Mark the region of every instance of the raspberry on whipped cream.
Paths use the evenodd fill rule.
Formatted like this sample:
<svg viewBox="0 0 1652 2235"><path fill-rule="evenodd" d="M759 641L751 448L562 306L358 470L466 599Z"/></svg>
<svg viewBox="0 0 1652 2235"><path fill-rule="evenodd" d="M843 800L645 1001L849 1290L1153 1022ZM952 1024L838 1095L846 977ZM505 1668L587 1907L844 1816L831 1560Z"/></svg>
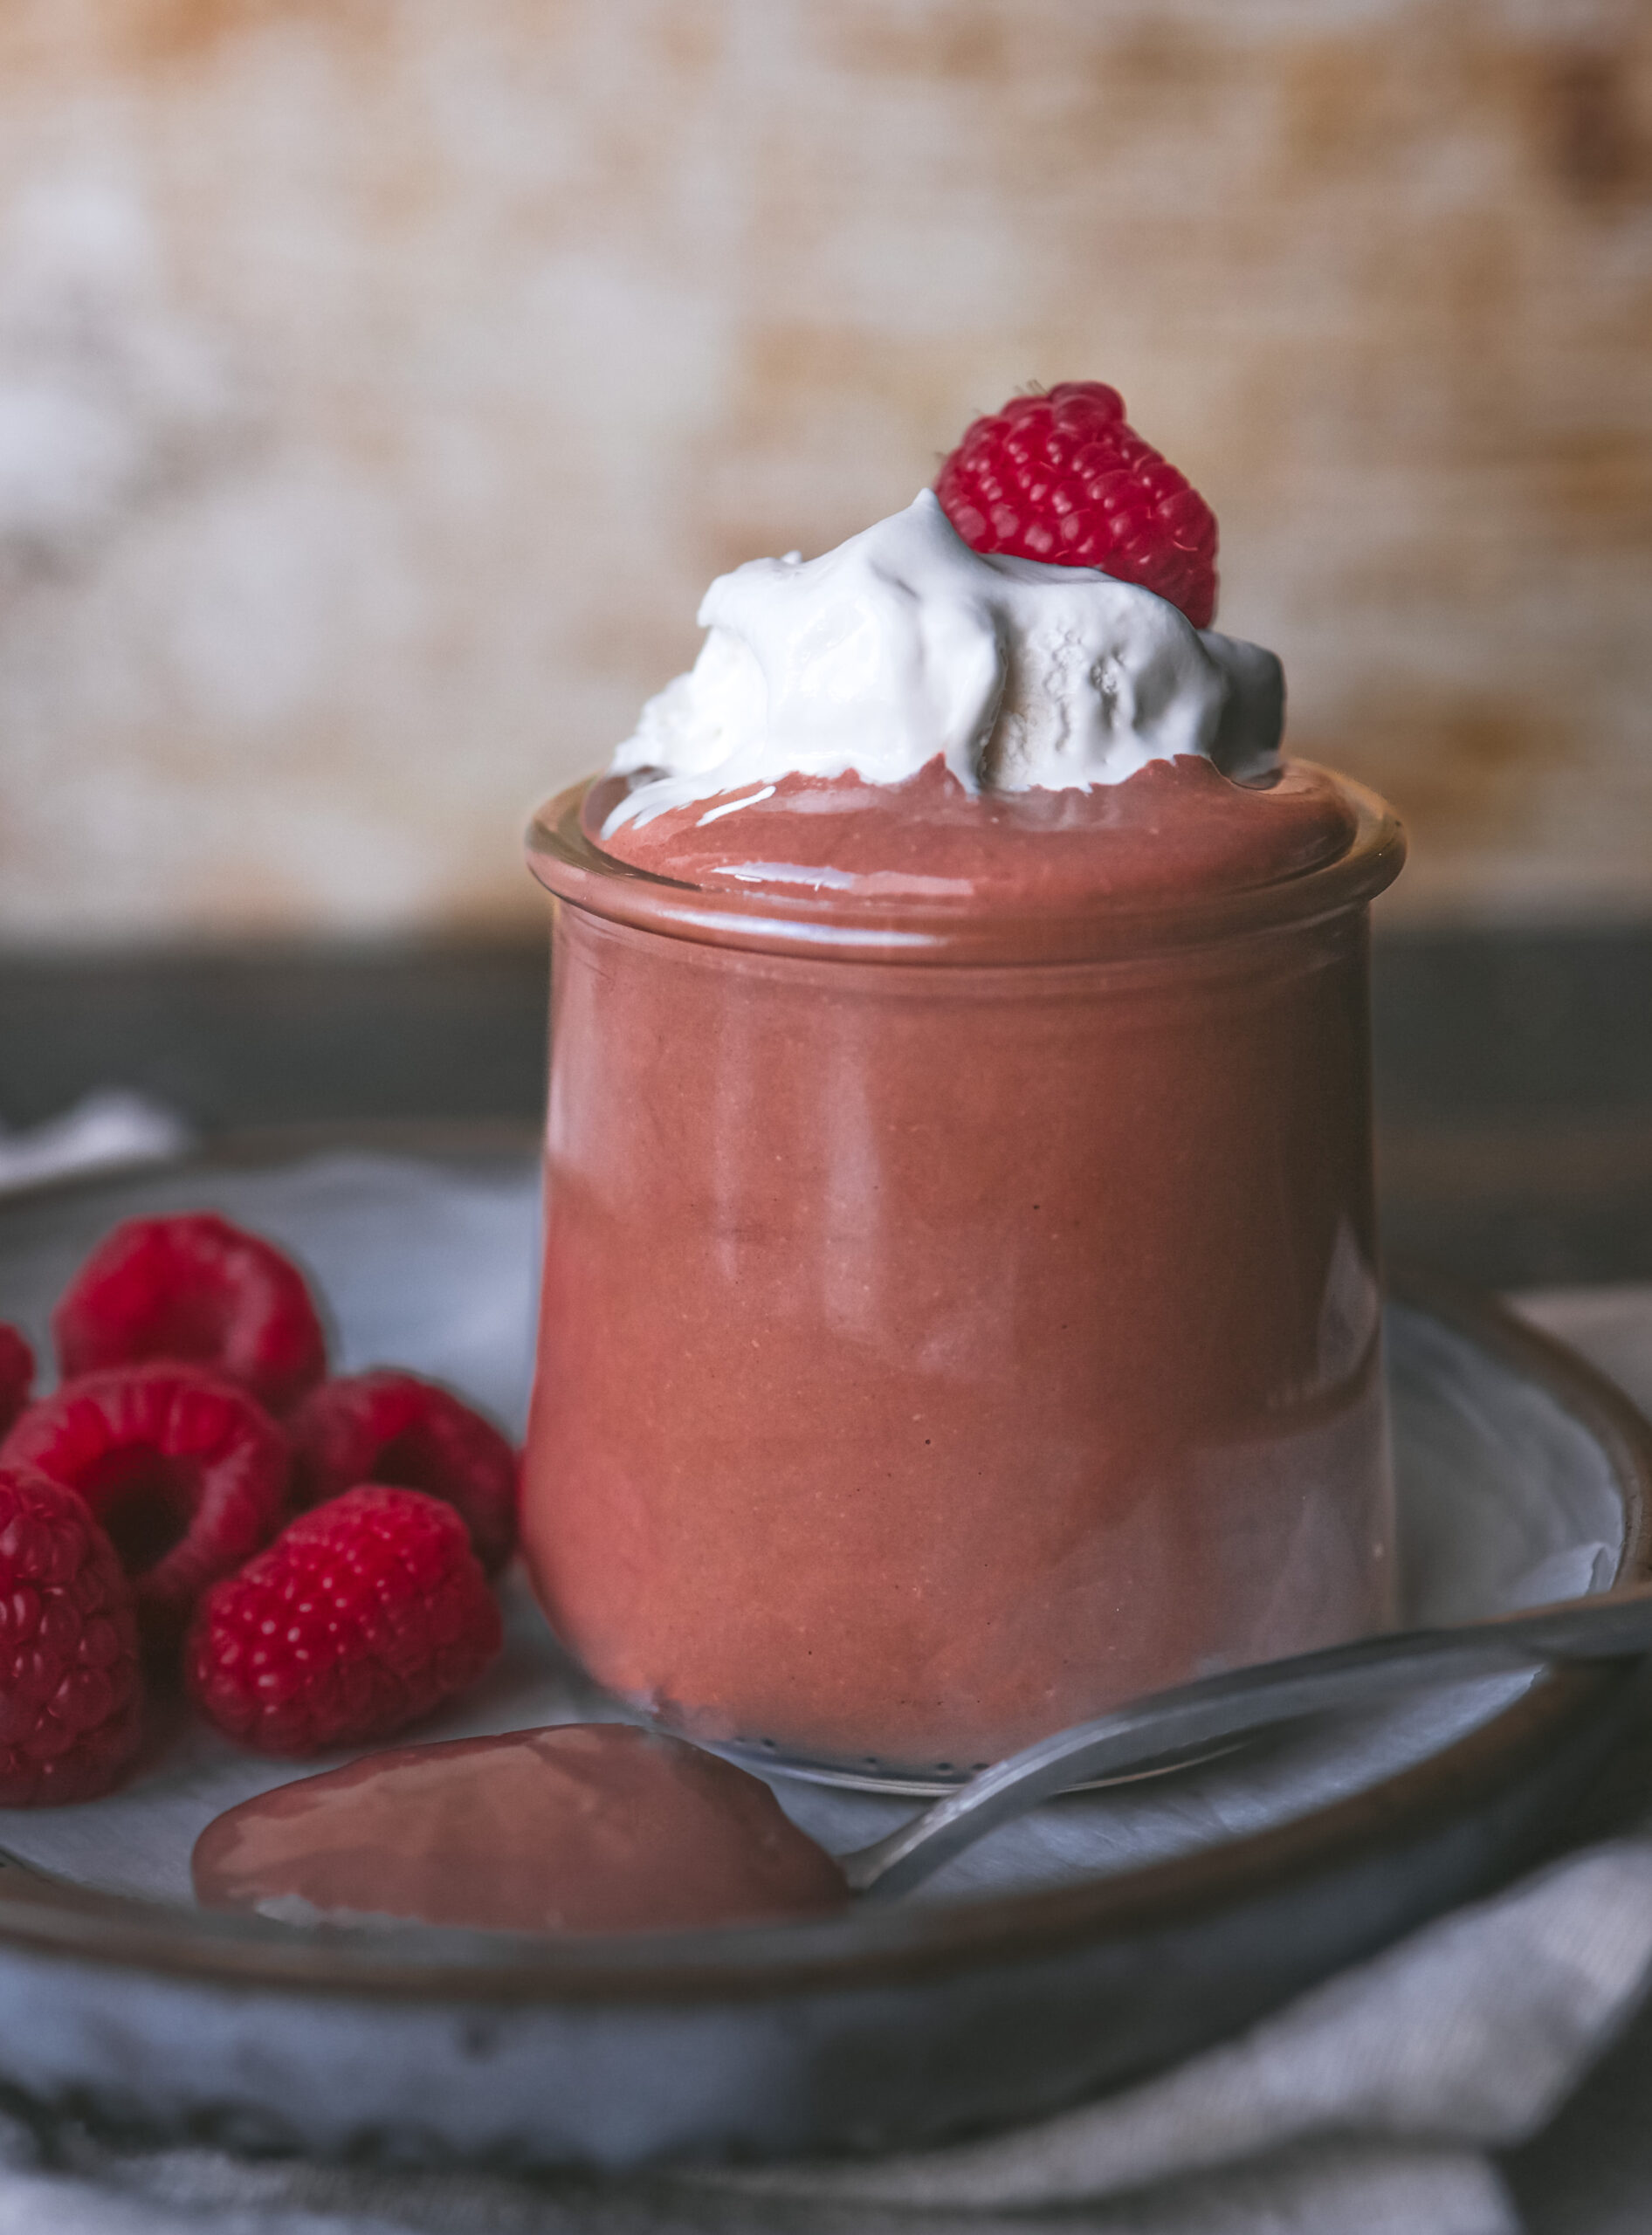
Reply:
<svg viewBox="0 0 1652 2235"><path fill-rule="evenodd" d="M1200 629L1208 628L1215 609L1217 523L1208 505L1181 474L1127 425L1119 392L1098 382L1063 382L1047 393L1020 395L973 423L944 464L936 488L944 510L972 548L1100 569L1119 580L1139 584L1174 603Z"/></svg>

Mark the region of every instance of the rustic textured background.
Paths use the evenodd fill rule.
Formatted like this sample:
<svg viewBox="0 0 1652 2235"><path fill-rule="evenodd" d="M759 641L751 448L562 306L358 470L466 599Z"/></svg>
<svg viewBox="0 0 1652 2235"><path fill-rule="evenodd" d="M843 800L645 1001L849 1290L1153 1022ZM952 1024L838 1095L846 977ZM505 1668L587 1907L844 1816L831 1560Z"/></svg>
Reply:
<svg viewBox="0 0 1652 2235"><path fill-rule="evenodd" d="M908 499L968 416L1023 382L1101 374L1215 503L1224 526L1224 625L1279 648L1292 679L1295 743L1379 782L1409 812L1417 849L1395 911L1534 916L1652 913L1652 10L1601 0L0 0L0 940L107 944L191 933L506 930L533 914L515 833L536 795L607 753L641 698L692 655L697 596L713 570L795 543L812 552Z"/></svg>

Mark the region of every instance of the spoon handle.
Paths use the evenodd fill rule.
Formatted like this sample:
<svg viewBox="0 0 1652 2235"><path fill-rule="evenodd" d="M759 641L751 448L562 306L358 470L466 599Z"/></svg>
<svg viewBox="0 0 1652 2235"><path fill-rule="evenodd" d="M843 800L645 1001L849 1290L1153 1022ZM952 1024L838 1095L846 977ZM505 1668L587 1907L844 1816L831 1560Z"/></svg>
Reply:
<svg viewBox="0 0 1652 2235"><path fill-rule="evenodd" d="M1421 1683L1450 1683L1518 1671L1549 1662L1608 1661L1652 1653L1652 1585L1452 1626L1387 1633L1201 1679L1135 1700L1105 1716L1052 1734L985 1770L887 1837L838 1859L854 1892L882 1897L905 1892L996 1826L1079 1781L1128 1774L1165 1756L1326 1710L1358 1709Z"/></svg>

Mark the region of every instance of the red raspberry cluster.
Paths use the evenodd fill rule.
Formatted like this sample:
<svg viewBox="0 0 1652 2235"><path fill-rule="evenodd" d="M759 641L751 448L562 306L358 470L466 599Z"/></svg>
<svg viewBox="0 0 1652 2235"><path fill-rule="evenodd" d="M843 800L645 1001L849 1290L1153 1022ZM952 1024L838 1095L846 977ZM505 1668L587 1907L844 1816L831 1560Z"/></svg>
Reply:
<svg viewBox="0 0 1652 2235"><path fill-rule="evenodd" d="M1124 401L1117 390L1098 382L1063 382L1045 394L1022 395L973 423L943 465L935 490L940 504L962 539L974 549L1094 569L1154 592L1180 608L1196 629L1208 628L1215 610L1217 523L1208 505L1186 479L1125 423Z"/></svg>
<svg viewBox="0 0 1652 2235"><path fill-rule="evenodd" d="M52 1317L60 1379L53 1394L30 1403L35 1361L20 1333L0 1325L0 1805L85 1798L108 1789L137 1746L143 1679L179 1665L196 1704L233 1738L267 1751L293 1756L388 1736L480 1675L500 1649L500 1617L486 1578L503 1567L515 1545L518 1458L498 1429L442 1386L396 1369L328 1379L326 1327L304 1274L274 1246L210 1213L129 1221L107 1235L70 1284Z"/></svg>

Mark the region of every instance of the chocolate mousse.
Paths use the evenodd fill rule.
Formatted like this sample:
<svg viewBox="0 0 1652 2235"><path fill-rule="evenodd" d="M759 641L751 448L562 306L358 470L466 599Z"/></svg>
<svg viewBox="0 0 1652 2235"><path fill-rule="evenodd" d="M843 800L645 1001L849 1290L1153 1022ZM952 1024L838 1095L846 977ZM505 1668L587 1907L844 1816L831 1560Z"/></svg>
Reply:
<svg viewBox="0 0 1652 2235"><path fill-rule="evenodd" d="M1284 690L1272 656L1194 626L1165 598L1098 571L969 550L930 496L817 561L759 560L712 586L700 663L652 703L605 779L552 803L532 834L532 865L557 898L540 1349L525 1468L523 1547L550 1620L596 1676L675 1730L836 1770L960 1773L1140 1690L1379 1626L1392 1612L1392 1517L1373 1224L1367 1045L1367 904L1401 865L1398 826L1369 794L1277 753Z"/></svg>
<svg viewBox="0 0 1652 2235"><path fill-rule="evenodd" d="M210 1908L251 1909L292 1922L389 1918L439 1926L580 1934L685 1929L832 1914L846 1906L850 1895L836 1861L787 1819L767 1786L735 1766L679 1742L617 1723L554 1727L384 1751L261 1794L218 1817L199 1837L191 1861L196 1897Z"/></svg>

